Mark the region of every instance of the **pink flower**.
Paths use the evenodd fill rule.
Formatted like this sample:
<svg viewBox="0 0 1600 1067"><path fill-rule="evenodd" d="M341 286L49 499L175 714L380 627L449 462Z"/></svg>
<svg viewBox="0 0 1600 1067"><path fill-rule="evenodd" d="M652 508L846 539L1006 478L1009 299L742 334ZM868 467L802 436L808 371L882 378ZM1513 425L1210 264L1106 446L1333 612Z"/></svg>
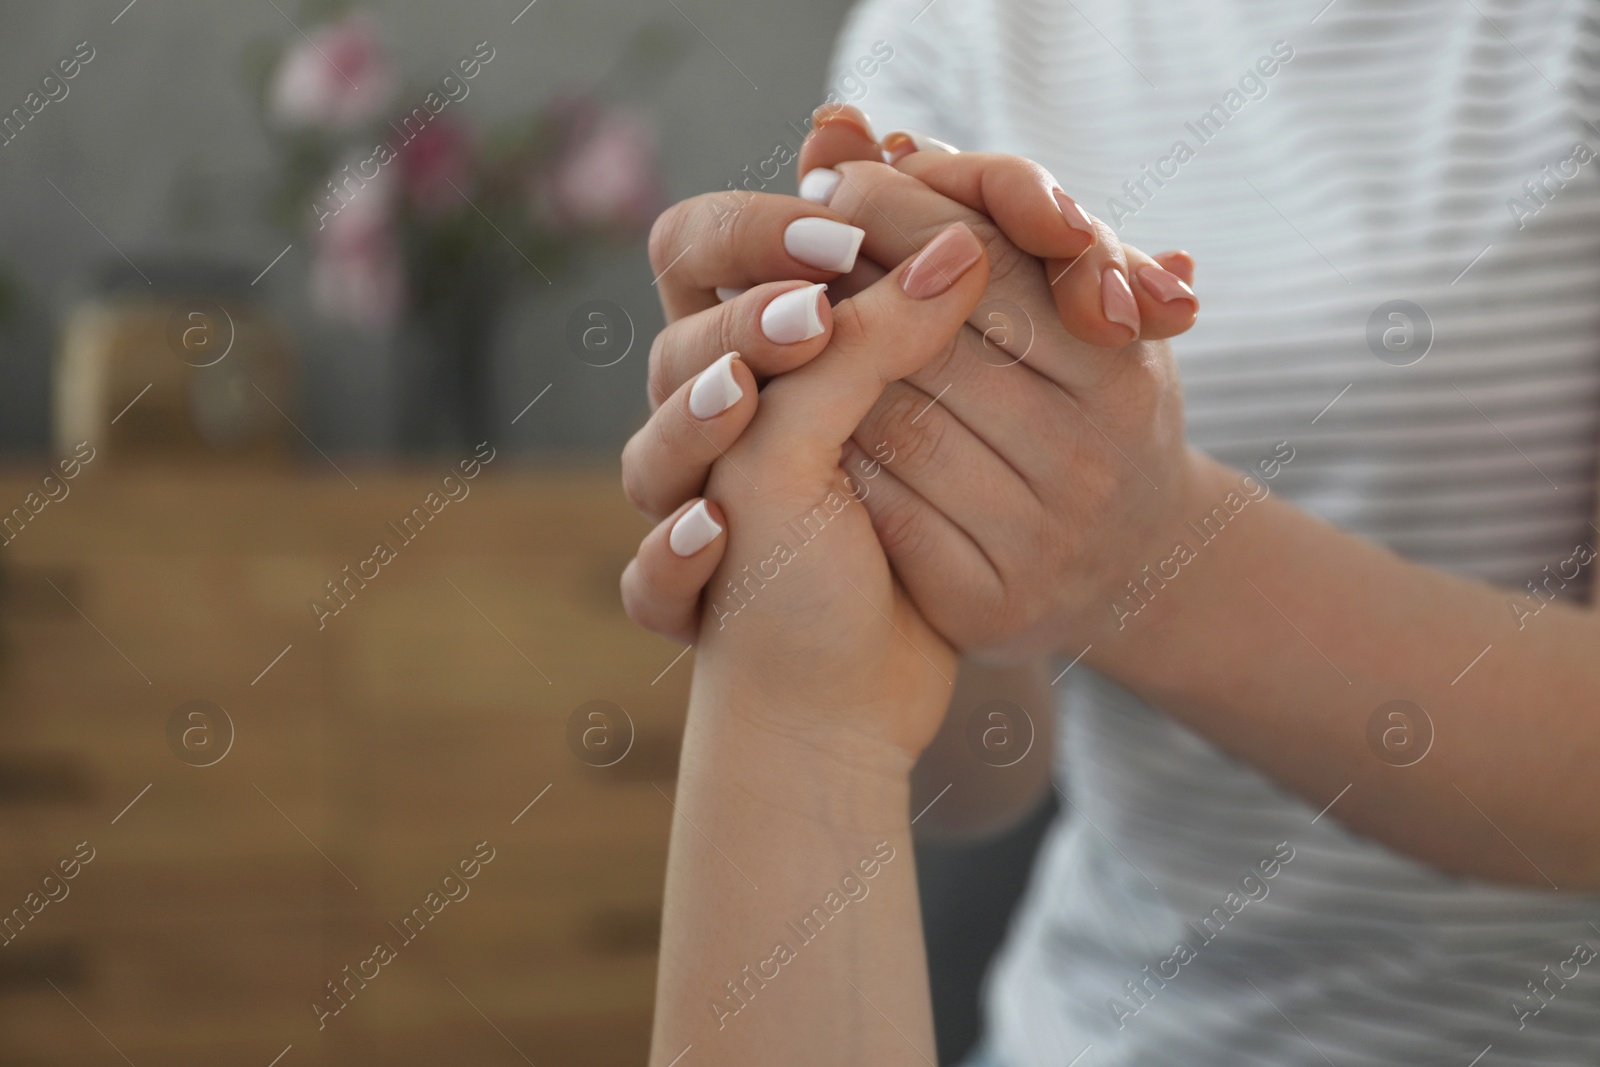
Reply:
<svg viewBox="0 0 1600 1067"><path fill-rule="evenodd" d="M359 185L346 176L358 168L352 166L335 173L335 182L344 179L338 194L326 193L319 216L322 226L313 231L313 257L310 276L312 303L320 312L376 333L388 330L399 318L404 307L405 277L401 248L395 229L399 181L388 168L380 170L374 178Z"/></svg>
<svg viewBox="0 0 1600 1067"><path fill-rule="evenodd" d="M569 223L581 227L604 228L640 227L649 221L660 201L656 140L650 127L636 116L613 110L594 115L578 114L552 176L549 193L557 212Z"/></svg>
<svg viewBox="0 0 1600 1067"><path fill-rule="evenodd" d="M399 162L405 198L419 214L430 219L467 206L461 194L470 192L472 173L472 147L466 131L440 114L399 150Z"/></svg>
<svg viewBox="0 0 1600 1067"><path fill-rule="evenodd" d="M375 20L357 12L336 23L322 27L287 51L278 69L269 92L271 113L284 125L294 127L308 126L341 129L375 118L383 112L395 94L397 83L391 61L381 42Z"/></svg>

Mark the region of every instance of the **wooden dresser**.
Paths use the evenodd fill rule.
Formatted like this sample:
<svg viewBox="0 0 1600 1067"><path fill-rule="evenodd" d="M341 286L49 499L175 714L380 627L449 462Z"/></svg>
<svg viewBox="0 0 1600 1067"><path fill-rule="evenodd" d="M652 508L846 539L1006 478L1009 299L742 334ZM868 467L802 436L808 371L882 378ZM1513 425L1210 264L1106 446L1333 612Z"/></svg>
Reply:
<svg viewBox="0 0 1600 1067"><path fill-rule="evenodd" d="M134 467L101 457L0 548L0 914L23 910L0 949L0 1065L438 1064L639 1065L646 1055L672 784L692 654L636 629L620 610L616 580L646 526L622 501L615 470L534 468L503 453L407 542L396 529L453 470L452 459L395 472L344 459L286 474L212 466ZM21 504L46 470L44 462L0 473L0 512ZM623 708L635 728L630 746L621 719L570 719L592 700ZM44 880L85 841L95 856L70 879ZM344 582L345 605L319 622L309 602L337 605L327 582ZM466 881L457 867L477 850L494 854ZM368 563L380 541L394 549L388 563ZM393 958L370 963L380 942Z"/></svg>

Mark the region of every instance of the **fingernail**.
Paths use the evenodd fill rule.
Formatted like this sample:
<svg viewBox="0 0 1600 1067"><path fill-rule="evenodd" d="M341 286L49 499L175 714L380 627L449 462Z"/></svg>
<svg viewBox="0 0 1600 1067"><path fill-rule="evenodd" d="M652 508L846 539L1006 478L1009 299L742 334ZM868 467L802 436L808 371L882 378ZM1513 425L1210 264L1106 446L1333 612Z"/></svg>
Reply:
<svg viewBox="0 0 1600 1067"><path fill-rule="evenodd" d="M677 556L686 558L695 554L721 535L723 528L711 517L705 500L700 500L676 520L669 534L669 545Z"/></svg>
<svg viewBox="0 0 1600 1067"><path fill-rule="evenodd" d="M726 302L733 299L747 291L745 288L723 287L718 286L715 290L717 296L720 302Z"/></svg>
<svg viewBox="0 0 1600 1067"><path fill-rule="evenodd" d="M1059 189L1053 189L1053 195L1064 218L1068 225L1074 229L1088 234L1092 237L1097 237L1097 232L1090 217L1075 201Z"/></svg>
<svg viewBox="0 0 1600 1067"><path fill-rule="evenodd" d="M822 218L802 218L794 221L784 231L784 244L786 249L796 260L818 269L845 273L853 268L865 231L861 228Z"/></svg>
<svg viewBox="0 0 1600 1067"><path fill-rule="evenodd" d="M809 171L802 179L799 185L799 194L801 198L817 204L828 205L842 179L840 172L831 168L816 168Z"/></svg>
<svg viewBox="0 0 1600 1067"><path fill-rule="evenodd" d="M1157 262L1171 273L1175 275L1187 285L1192 286L1195 266L1193 258L1190 254L1182 250L1174 250L1157 257ZM1167 267L1168 262L1174 263L1176 267ZM1182 274L1177 273L1179 269L1183 270Z"/></svg>
<svg viewBox="0 0 1600 1067"><path fill-rule="evenodd" d="M793 344L819 336L826 328L821 309L827 285L815 284L792 290L781 294L768 303L761 316L761 329L768 340L776 344Z"/></svg>
<svg viewBox="0 0 1600 1067"><path fill-rule="evenodd" d="M901 130L892 132L882 142L887 162L893 164L915 151L941 151L959 155L959 150L951 145L915 130Z"/></svg>
<svg viewBox="0 0 1600 1067"><path fill-rule="evenodd" d="M946 229L925 246L902 275L901 284L904 292L914 300L929 299L948 291L956 282L982 255L982 246L973 233L964 224L958 223Z"/></svg>
<svg viewBox="0 0 1600 1067"><path fill-rule="evenodd" d="M1137 272L1142 284L1163 302L1186 300L1198 307L1198 300L1193 291L1181 278L1159 266L1144 265Z"/></svg>
<svg viewBox="0 0 1600 1067"><path fill-rule="evenodd" d="M1111 321L1129 327L1137 337L1140 326L1140 317L1137 304L1126 279L1121 272L1109 266L1102 274L1102 296L1105 316Z"/></svg>
<svg viewBox="0 0 1600 1067"><path fill-rule="evenodd" d="M696 378L689 395L689 409L695 417L703 420L711 418L729 409L744 395L731 370L731 363L740 353L730 352L722 356Z"/></svg>
<svg viewBox="0 0 1600 1067"><path fill-rule="evenodd" d="M836 103L820 105L812 114L812 124L814 128L835 124L842 124L852 126L868 140L876 142L877 138L872 129L869 117L859 109Z"/></svg>

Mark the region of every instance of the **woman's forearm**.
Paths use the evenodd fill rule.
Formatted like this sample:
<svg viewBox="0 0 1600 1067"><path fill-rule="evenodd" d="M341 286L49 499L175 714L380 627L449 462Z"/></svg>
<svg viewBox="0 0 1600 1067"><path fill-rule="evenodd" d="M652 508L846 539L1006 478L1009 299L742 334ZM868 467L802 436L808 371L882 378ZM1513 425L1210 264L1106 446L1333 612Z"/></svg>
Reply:
<svg viewBox="0 0 1600 1067"><path fill-rule="evenodd" d="M1094 665L1306 800L1362 834L1451 873L1544 888L1592 889L1600 885L1600 704L1600 627L1591 613L1418 567L1272 497L1243 506L1210 541L1190 530L1188 562L1151 561L1150 571L1128 576L1136 588L1110 612L1113 620L1090 654ZM1201 459L1192 508L1196 522L1240 486L1240 475ZM1552 571L1572 575L1575 562L1552 560Z"/></svg>
<svg viewBox="0 0 1600 1067"><path fill-rule="evenodd" d="M691 1046L681 1065L923 1064L936 1058L908 814L910 758L901 750L877 750L856 737L833 744L784 736L748 721L737 695L714 693L697 677L674 800L651 1067L668 1067ZM778 708L766 721L784 717Z"/></svg>

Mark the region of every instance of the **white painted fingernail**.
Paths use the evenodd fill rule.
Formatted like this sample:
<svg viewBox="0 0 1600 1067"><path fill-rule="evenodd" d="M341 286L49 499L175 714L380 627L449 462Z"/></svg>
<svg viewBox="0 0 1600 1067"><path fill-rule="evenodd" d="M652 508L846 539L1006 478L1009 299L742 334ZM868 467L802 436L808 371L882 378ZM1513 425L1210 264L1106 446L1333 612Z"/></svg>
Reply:
<svg viewBox="0 0 1600 1067"><path fill-rule="evenodd" d="M790 224L784 232L784 247L795 259L818 269L845 273L853 268L865 231L860 228L822 218L801 218Z"/></svg>
<svg viewBox="0 0 1600 1067"><path fill-rule="evenodd" d="M799 194L801 198L822 205L828 205L842 179L840 172L831 168L815 168L807 173L802 179L799 185Z"/></svg>
<svg viewBox="0 0 1600 1067"><path fill-rule="evenodd" d="M749 290L743 288L721 287L716 287L715 292L720 302L727 302Z"/></svg>
<svg viewBox="0 0 1600 1067"><path fill-rule="evenodd" d="M700 500L680 517L674 524L669 534L669 545L677 556L687 558L697 553L722 534L723 528L712 519L705 500Z"/></svg>
<svg viewBox="0 0 1600 1067"><path fill-rule="evenodd" d="M731 408L744 395L731 370L732 360L738 356L738 352L729 352L722 356L696 378L689 395L689 407L692 414L702 420L711 418Z"/></svg>
<svg viewBox="0 0 1600 1067"><path fill-rule="evenodd" d="M761 316L761 329L768 340L776 344L793 344L819 336L826 328L821 317L819 304L827 287L823 284L814 284L783 293L768 303Z"/></svg>

